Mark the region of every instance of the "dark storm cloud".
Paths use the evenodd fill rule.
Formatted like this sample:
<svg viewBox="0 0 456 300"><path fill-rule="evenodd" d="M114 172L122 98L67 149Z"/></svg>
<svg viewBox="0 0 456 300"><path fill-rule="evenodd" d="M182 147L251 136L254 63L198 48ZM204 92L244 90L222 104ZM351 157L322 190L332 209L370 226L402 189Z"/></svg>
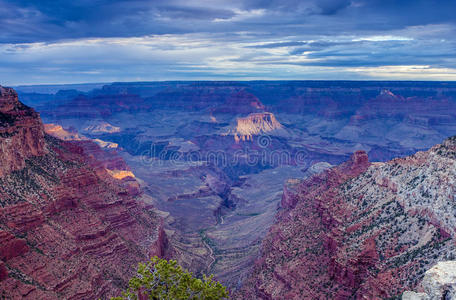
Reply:
<svg viewBox="0 0 456 300"><path fill-rule="evenodd" d="M244 74L246 78L266 76L286 77L289 71L300 77L300 69L288 69L295 66L312 75L316 69L308 70L303 67L333 67L349 75L349 68L412 65L421 65L433 68L455 68L456 0L191 0L19 0L0 0L0 75L10 77L17 69L29 66L30 74L40 80L47 75L51 82L60 75L78 71L81 78L104 80L135 80L134 74L141 74L141 79L162 79L158 76L186 79L206 73L210 77L232 77ZM23 73L17 71L17 78L22 79ZM103 77L107 72L111 74L109 78Z"/></svg>
<svg viewBox="0 0 456 300"><path fill-rule="evenodd" d="M194 25L201 26L201 23L215 19L227 19L232 17L236 14L230 9L209 8L202 6L175 5L169 1L165 6L163 1L126 1L121 0L107 1L103 0L85 1L52 1L48 0L38 1L10 1L0 0L0 11L3 15L0 19L0 25L2 29L0 33L0 43L13 43L46 42L65 39L111 37L137 37L154 34L168 34L194 32ZM188 24L188 20L197 20L199 24Z"/></svg>
<svg viewBox="0 0 456 300"><path fill-rule="evenodd" d="M403 28L405 26L455 22L456 1L452 0L371 0L367 1L357 0L274 0L220 1L179 1L111 0L86 0L62 1L42 0L38 1L20 0L0 0L0 11L2 12L0 42L6 43L15 42L30 42L89 37L125 37L172 33L199 32L217 32L258 31L267 30L273 34L334 34L338 32L352 33L379 30ZM263 15L251 21L234 19L229 23L214 23L213 20L228 20L238 15L240 10L264 10Z"/></svg>

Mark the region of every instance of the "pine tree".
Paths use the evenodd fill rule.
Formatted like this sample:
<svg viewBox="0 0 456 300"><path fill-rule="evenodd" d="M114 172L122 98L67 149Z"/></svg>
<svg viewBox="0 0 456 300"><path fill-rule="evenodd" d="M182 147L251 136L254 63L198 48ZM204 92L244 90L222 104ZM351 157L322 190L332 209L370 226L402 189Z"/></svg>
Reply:
<svg viewBox="0 0 456 300"><path fill-rule="evenodd" d="M199 299L211 300L228 299L228 290L221 284L213 280L213 276L207 277L203 275L203 279L194 278L191 273L179 266L175 260L166 261L155 256L146 264L141 262L138 267L137 273L129 282L129 288L119 297L111 298L111 300L137 300L139 295L155 300L186 300L190 299L194 300Z"/></svg>

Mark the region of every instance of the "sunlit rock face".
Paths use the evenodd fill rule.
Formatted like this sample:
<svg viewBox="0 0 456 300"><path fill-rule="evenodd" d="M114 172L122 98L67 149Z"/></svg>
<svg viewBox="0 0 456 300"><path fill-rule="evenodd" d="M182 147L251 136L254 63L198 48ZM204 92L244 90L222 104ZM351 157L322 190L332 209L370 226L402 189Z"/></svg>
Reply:
<svg viewBox="0 0 456 300"><path fill-rule="evenodd" d="M117 127L110 124L106 122L101 122L97 123L91 124L84 128L84 132L90 133L93 134L114 133L117 133L121 131L120 127Z"/></svg>
<svg viewBox="0 0 456 300"><path fill-rule="evenodd" d="M284 128L275 118L274 114L267 112L264 113L256 113L250 114L246 117L242 118L238 118L236 122L236 126L234 136L236 142L250 140L252 140L252 136L265 134L272 133L277 130Z"/></svg>
<svg viewBox="0 0 456 300"><path fill-rule="evenodd" d="M102 148L111 149L116 149L120 146L117 143L107 142L97 138L91 139L79 134L76 130L64 129L61 125L53 124L44 124L44 129L45 133L50 135L56 138L66 141L84 141L91 140L97 144ZM119 132L116 130L112 131L96 131L95 134L101 133L102 132L106 133Z"/></svg>
<svg viewBox="0 0 456 300"><path fill-rule="evenodd" d="M98 139L93 139L92 141L99 145L101 148L112 149L116 149L120 146L116 143L110 142L108 142Z"/></svg>
<svg viewBox="0 0 456 300"><path fill-rule="evenodd" d="M44 124L45 133L58 139L65 141L81 141L80 146L84 148L86 154L96 159L106 170L114 178L121 180L125 178L134 178L134 175L121 157L117 155L116 149L118 148L118 143L106 142L99 139L91 139L79 134L76 130L64 129L62 126L54 124ZM107 150L103 152L100 148Z"/></svg>
<svg viewBox="0 0 456 300"><path fill-rule="evenodd" d="M406 290L414 289L422 279L425 271L437 262L454 257L456 253L456 213L454 203L454 194L456 190L456 136L424 152L419 152L412 156L381 163L369 163L367 156L364 152L356 152L348 162L287 188L282 199L282 209L263 244L263 255L256 263L252 275L245 283L238 296L245 299L257 297L268 299L295 299L320 298L343 299L349 298L368 299L399 297Z"/></svg>
<svg viewBox="0 0 456 300"><path fill-rule="evenodd" d="M165 255L168 244L161 217L155 214L153 207L135 198L139 193L139 187L134 188L124 184L125 178L121 181L107 172L105 166L125 164L122 160L98 161L97 157L103 156L103 151L91 141L62 141L44 133L43 126L37 113L19 102L14 91L10 89L0 88L1 127L0 142L1 155L0 174L0 297L10 299L104 299L119 295L133 273L138 262L146 261L151 255ZM62 129L55 126L47 126L53 133L62 133ZM132 174L127 169L121 177Z"/></svg>
<svg viewBox="0 0 456 300"><path fill-rule="evenodd" d="M80 135L75 131L72 131L64 129L61 125L53 124L44 124L44 129L46 133L54 137L63 140L70 141L85 140L89 140L85 137Z"/></svg>
<svg viewBox="0 0 456 300"><path fill-rule="evenodd" d="M120 180L127 178L133 178L135 177L133 173L131 171L125 170L111 170L107 169L108 173L113 177Z"/></svg>

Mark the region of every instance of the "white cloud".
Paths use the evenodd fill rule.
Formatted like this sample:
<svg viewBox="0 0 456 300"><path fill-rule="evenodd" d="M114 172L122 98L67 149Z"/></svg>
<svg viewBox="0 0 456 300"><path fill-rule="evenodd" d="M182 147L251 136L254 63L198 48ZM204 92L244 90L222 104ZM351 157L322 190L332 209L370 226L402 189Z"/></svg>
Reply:
<svg viewBox="0 0 456 300"><path fill-rule="evenodd" d="M356 38L352 40L353 42L364 41L380 42L387 41L410 41L414 39L412 38L402 36L382 35L378 35L376 36L372 36Z"/></svg>
<svg viewBox="0 0 456 300"><path fill-rule="evenodd" d="M235 14L234 16L230 18L224 19L217 18L212 21L215 22L233 22L246 20L252 18L259 17L263 16L266 12L266 10L264 9L243 10L238 9L232 9Z"/></svg>
<svg viewBox="0 0 456 300"><path fill-rule="evenodd" d="M0 78L4 79L0 84L14 85L19 84L92 82L147 80L252 79L359 79L456 80L456 70L448 66L432 66L428 64L406 64L402 66L359 67L341 64L325 65L327 59L357 59L353 45L339 46L326 55L310 58L307 54L299 55L290 55L290 47L254 48L249 46L267 43L284 43L292 41L328 42L328 39L307 39L300 37L281 39L260 40L249 32L239 32L227 38L225 34L173 34L126 38L104 38L72 40L50 43L8 44L0 45ZM386 36L369 36L364 38L332 37L330 42L361 41L401 42L406 41L412 43L419 42L402 36L384 35ZM358 43L356 50L361 55L369 55L373 50L382 51ZM443 47L439 47L435 52L436 58ZM321 62L321 66L314 65Z"/></svg>

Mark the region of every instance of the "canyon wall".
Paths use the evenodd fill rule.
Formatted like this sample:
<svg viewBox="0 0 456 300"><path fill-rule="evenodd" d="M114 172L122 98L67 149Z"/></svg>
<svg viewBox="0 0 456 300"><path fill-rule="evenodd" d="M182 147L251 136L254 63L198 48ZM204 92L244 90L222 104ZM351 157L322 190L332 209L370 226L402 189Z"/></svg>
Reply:
<svg viewBox="0 0 456 300"><path fill-rule="evenodd" d="M37 113L32 109L19 102L16 92L13 89L0 87L0 177L11 171L22 169L25 165L25 160L30 157L42 155L45 153L44 140L44 133L42 124Z"/></svg>
<svg viewBox="0 0 456 300"><path fill-rule="evenodd" d="M419 152L412 156L393 160L386 163L370 163L365 152L356 152L348 162L286 188L281 204L282 208L262 245L262 255L256 262L252 273L237 295L243 299L381 299L401 296L405 290L413 290L422 279L426 270L439 261L453 259L456 254L455 226L456 218L455 196L456 192L456 136L424 152Z"/></svg>
<svg viewBox="0 0 456 300"><path fill-rule="evenodd" d="M62 141L44 133L42 123L38 114L18 101L17 96L12 89L0 88L0 152L0 298L27 299L96 299L119 295L120 291L125 288L138 263L145 261L152 255L165 256L167 240L162 221L151 207L137 200L138 190L131 190L109 174L106 170L106 162L98 161L100 151L97 145L89 141L77 142ZM121 164L117 159L110 163Z"/></svg>

